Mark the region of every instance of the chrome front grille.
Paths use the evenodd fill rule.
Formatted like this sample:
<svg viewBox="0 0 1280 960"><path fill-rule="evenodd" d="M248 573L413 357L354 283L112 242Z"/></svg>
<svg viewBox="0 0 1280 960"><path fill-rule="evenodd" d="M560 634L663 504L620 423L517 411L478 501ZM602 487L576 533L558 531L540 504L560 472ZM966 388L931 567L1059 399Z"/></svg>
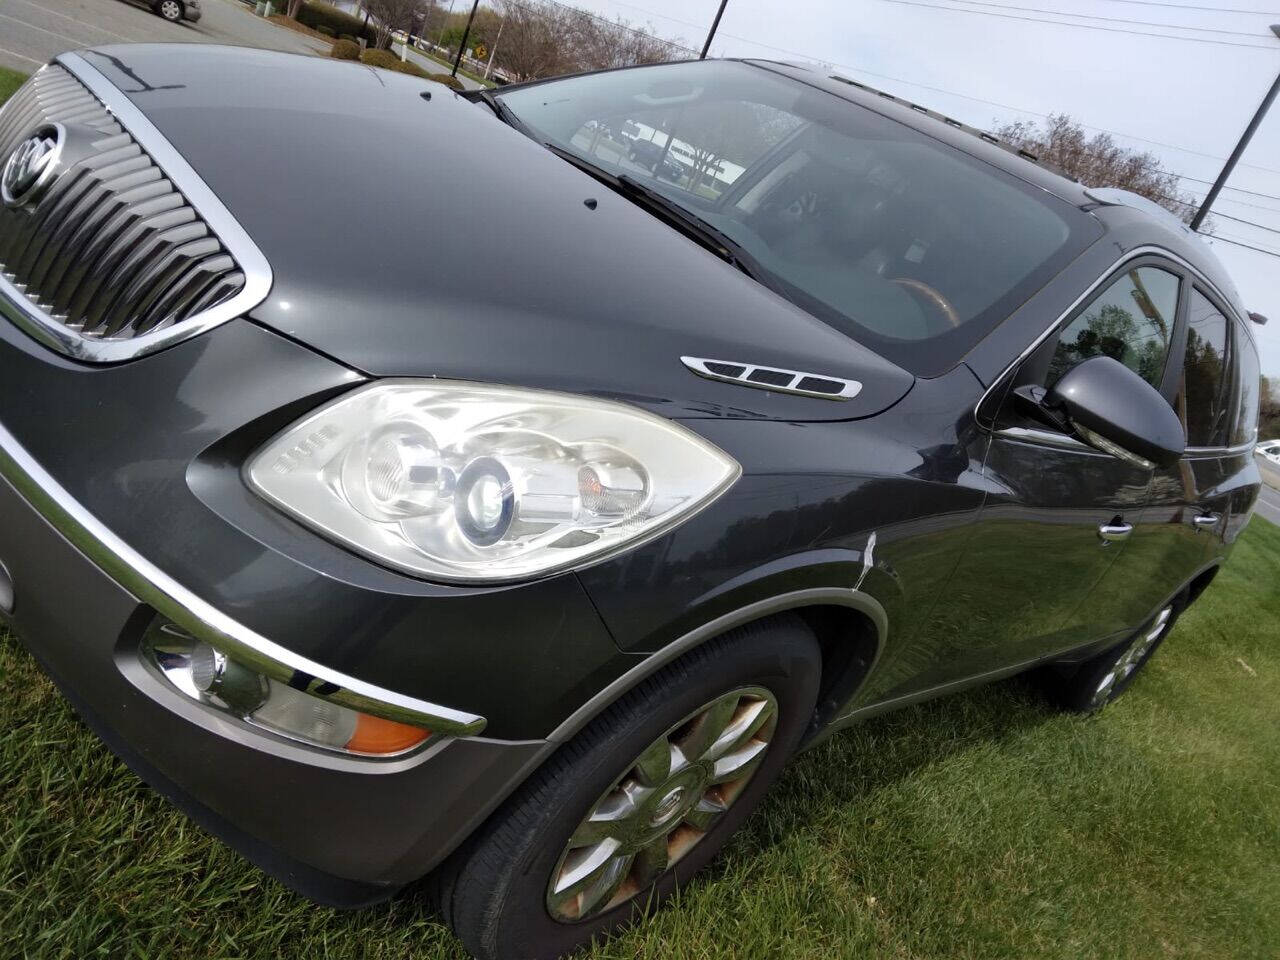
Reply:
<svg viewBox="0 0 1280 960"><path fill-rule="evenodd" d="M0 163L36 134L58 141L57 169L41 193L28 200L6 195L0 209L0 310L38 339L78 359L104 362L126 360L196 334L249 309L264 298L271 278L262 256L209 189L136 108L80 55L69 54L38 72L0 111Z"/></svg>

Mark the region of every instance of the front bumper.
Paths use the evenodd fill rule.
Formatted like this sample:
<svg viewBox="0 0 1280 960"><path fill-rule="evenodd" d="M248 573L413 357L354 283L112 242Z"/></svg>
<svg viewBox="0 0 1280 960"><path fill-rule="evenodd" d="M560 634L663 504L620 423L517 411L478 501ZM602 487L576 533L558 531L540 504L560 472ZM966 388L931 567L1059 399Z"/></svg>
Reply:
<svg viewBox="0 0 1280 960"><path fill-rule="evenodd" d="M184 7L183 16L185 20L194 23L199 21L202 16L202 10L198 7L187 4Z"/></svg>
<svg viewBox="0 0 1280 960"><path fill-rule="evenodd" d="M6 480L0 480L0 555L14 585L14 604L6 619L90 725L142 777L252 861L301 892L324 902L352 905L373 901L424 874L483 818L546 753L544 741L442 740L419 754L396 760L372 761L327 754L253 731L182 696L143 667L135 645L154 612L73 546Z"/></svg>
<svg viewBox="0 0 1280 960"><path fill-rule="evenodd" d="M287 520L247 491L238 471L247 454L280 426L361 379L358 375L251 323L236 320L217 331L129 363L89 366L56 356L8 324L0 323L0 561L13 580L14 605L7 620L97 732L144 778L254 862L315 899L356 904L386 894L426 873L470 833L552 749L546 737L568 715L635 660L619 651L573 575L502 589L459 589L412 580L370 564ZM156 615L175 621L284 680L373 713L412 720L450 735L398 759L355 758L280 739L185 697L142 665L136 645ZM485 739L471 737L483 717Z"/></svg>

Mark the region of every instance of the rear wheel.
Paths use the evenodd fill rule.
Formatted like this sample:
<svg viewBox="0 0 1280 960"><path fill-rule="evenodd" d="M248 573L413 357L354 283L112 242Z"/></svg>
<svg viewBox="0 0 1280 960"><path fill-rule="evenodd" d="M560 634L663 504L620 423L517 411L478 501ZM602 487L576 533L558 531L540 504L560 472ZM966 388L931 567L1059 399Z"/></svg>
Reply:
<svg viewBox="0 0 1280 960"><path fill-rule="evenodd" d="M183 16L183 7L180 0L159 0L155 7L156 13L169 22L177 22L181 20Z"/></svg>
<svg viewBox="0 0 1280 960"><path fill-rule="evenodd" d="M1165 606L1129 639L1080 665L1070 675L1049 674L1050 684L1063 707L1074 712L1095 713L1120 696L1129 686L1169 633L1186 603L1184 596L1180 594Z"/></svg>
<svg viewBox="0 0 1280 960"><path fill-rule="evenodd" d="M710 643L648 679L557 752L483 828L449 866L442 903L447 918L467 947L479 958L553 958L571 951L594 937L606 935L657 904L711 860L753 810L798 743L813 712L821 670L821 655L814 637L797 617L781 617L740 628Z"/></svg>

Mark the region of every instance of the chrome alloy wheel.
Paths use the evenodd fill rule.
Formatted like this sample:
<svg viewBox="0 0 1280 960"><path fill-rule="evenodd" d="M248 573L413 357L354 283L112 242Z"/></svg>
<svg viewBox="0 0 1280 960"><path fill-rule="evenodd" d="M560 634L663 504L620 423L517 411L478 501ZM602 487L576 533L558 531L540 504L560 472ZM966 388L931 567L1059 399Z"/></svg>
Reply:
<svg viewBox="0 0 1280 960"><path fill-rule="evenodd" d="M562 922L574 922L596 916L647 889L690 851L735 802L759 767L769 747L777 725L778 707L774 695L760 686L734 690L701 707L650 744L591 809L570 838L552 874L545 897L550 916Z"/></svg>
<svg viewBox="0 0 1280 960"><path fill-rule="evenodd" d="M182 6L175 0L163 0L159 9L161 16L168 21L175 22L181 19L182 11Z"/></svg>
<svg viewBox="0 0 1280 960"><path fill-rule="evenodd" d="M1145 631L1139 632L1126 650L1121 654L1112 667L1100 680L1092 699L1092 706L1099 707L1106 703L1114 691L1128 679L1159 640L1168 626L1173 613L1173 605L1164 607Z"/></svg>

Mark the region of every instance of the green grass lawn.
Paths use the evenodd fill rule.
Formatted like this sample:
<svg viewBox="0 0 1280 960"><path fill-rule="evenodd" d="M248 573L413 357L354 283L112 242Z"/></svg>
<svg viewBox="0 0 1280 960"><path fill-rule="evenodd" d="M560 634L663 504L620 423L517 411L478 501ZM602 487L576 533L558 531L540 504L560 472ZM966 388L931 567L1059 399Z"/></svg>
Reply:
<svg viewBox="0 0 1280 960"><path fill-rule="evenodd" d="M7 100L27 78L27 74L6 68L0 66L0 104Z"/></svg>
<svg viewBox="0 0 1280 960"><path fill-rule="evenodd" d="M1280 955L1280 632L1280 528L1255 517L1225 571L1183 619L1129 694L1097 719L1057 715L1025 682L1015 681L899 712L845 731L799 758L721 860L652 921L588 955L600 958L804 957L933 958L1274 958ZM137 780L86 731L14 639L3 635L0 651L0 957L444 958L462 956L457 942L411 898L351 914L315 907L265 877L192 825Z"/></svg>

